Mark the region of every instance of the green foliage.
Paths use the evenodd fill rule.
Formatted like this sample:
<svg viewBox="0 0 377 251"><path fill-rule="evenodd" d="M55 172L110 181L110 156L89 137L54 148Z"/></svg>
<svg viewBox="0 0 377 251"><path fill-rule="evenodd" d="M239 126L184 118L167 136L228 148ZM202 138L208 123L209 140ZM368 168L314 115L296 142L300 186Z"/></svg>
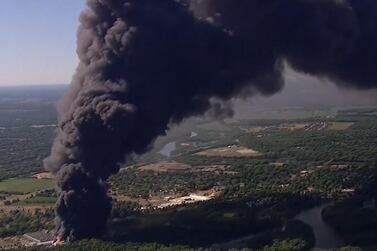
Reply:
<svg viewBox="0 0 377 251"><path fill-rule="evenodd" d="M37 211L34 215L30 215L26 213L19 211L13 211L5 213L0 216L0 238L17 235L21 235L27 232L31 232L36 231L41 229L45 229L52 228L52 225L51 225L54 214L52 210L50 211L47 210L46 212Z"/></svg>
<svg viewBox="0 0 377 251"><path fill-rule="evenodd" d="M131 169L111 177L110 182L113 186L115 188L122 193L136 198L140 197L145 198L155 195L183 194L198 190L206 190L220 184L225 184L224 180L228 179L228 177L217 174L209 174L203 175L203 173L179 172L166 172L156 173L152 171L147 171L139 172L135 169Z"/></svg>
<svg viewBox="0 0 377 251"><path fill-rule="evenodd" d="M173 244L191 245L200 247L205 246L209 246L214 243L221 242L244 236L251 233L255 233L269 228L278 227L280 222L275 219L257 219L256 211L252 209L243 202L209 202L192 205L187 205L180 207L145 211L134 214L128 219L124 221L115 221L111 227L114 232L113 238L124 241L137 242L158 242L166 245ZM233 217L224 217L229 215Z"/></svg>
<svg viewBox="0 0 377 251"><path fill-rule="evenodd" d="M50 179L43 179L25 178L22 178L18 179L12 179L1 181L0 182L0 192L7 193L12 193L21 194L30 193L42 190L50 189L54 187L54 180Z"/></svg>
<svg viewBox="0 0 377 251"><path fill-rule="evenodd" d="M331 250L334 251L362 251L362 249L357 247L342 247L342 248Z"/></svg>
<svg viewBox="0 0 377 251"><path fill-rule="evenodd" d="M42 161L48 154L50 150L55 128L50 127L46 128L33 128L29 126L22 127L1 129L0 130L0 180L14 177L22 175L26 175L34 172L43 170Z"/></svg>
<svg viewBox="0 0 377 251"><path fill-rule="evenodd" d="M199 190L205 190L215 187L223 190L219 201L163 210L140 212L140 206L134 203L124 202L115 203L112 213L113 218L124 218L131 215L144 224L131 223L116 230L120 240L145 241L152 242L204 245L239 237L247 234L279 228L299 211L314 204L317 198L339 198L349 196L341 191L346 188L355 188L359 194L364 185L372 182L377 153L377 119L368 112L361 117L353 112L342 113L337 121L331 121L334 130L308 130L286 131L277 128L281 123L304 122L308 121L274 120L211 123L203 122L188 129L199 134L191 139L187 136L172 137L167 140L177 142L174 160L193 165L193 172L141 172L136 169L129 169L110 178L110 185L120 193L134 197L147 199L151 196L176 195L183 195ZM34 126L56 124L56 116L51 99L40 99L36 102L20 102L24 98L0 103L0 181L13 177L29 175L42 169L42 158L48 155L54 135L55 127ZM312 235L309 228L297 222L289 222L285 232L272 232L265 235L257 247L264 251L304 250L313 244ZM34 216L19 213L0 217L0 236L7 236L51 227L52 214L46 218L44 214ZM370 210L354 211L350 210L346 213L339 213L339 218L331 211L326 212L333 221L328 221L341 231L354 234L355 229L372 240L376 235L376 231L369 234L363 230L365 226L376 227L376 214ZM90 240L70 244L50 250L133 250L205 250L178 246L165 246L158 244L120 244L95 240ZM230 158L196 156L195 152L212 147L222 146L235 143L264 153L264 159ZM43 189L35 184L16 183L8 184L6 180L0 183L0 191L23 193ZM47 191L17 204L27 204L52 203L55 195ZM134 158L134 163L163 159L156 148L152 153ZM226 170L211 172L196 171L199 166L223 165ZM253 126L265 126L272 127L265 131L253 134L241 129ZM222 200L231 201L234 205L222 204ZM282 167L275 166L274 162L284 162ZM184 142L190 144L185 148L179 144ZM317 118L308 122L318 122ZM344 223L344 219L351 219Z"/></svg>
<svg viewBox="0 0 377 251"><path fill-rule="evenodd" d="M35 196L30 198L29 198L25 200L20 201L15 205L33 205L44 204L42 205L51 204L55 204L56 200L56 197L49 197Z"/></svg>
<svg viewBox="0 0 377 251"><path fill-rule="evenodd" d="M113 205L111 215L112 218L124 218L132 214L133 214L137 213L140 209L140 205L138 203L134 202L114 202Z"/></svg>
<svg viewBox="0 0 377 251"><path fill-rule="evenodd" d="M25 87L2 89L0 96L0 180L27 175L38 171L43 170L42 161L49 153L55 132L55 128L52 126L44 127L40 125L53 125L57 123L55 103L65 90L65 86L56 86L52 87Z"/></svg>
<svg viewBox="0 0 377 251"><path fill-rule="evenodd" d="M294 159L298 161L325 161L332 160L338 162L373 162L377 153L377 120L369 120L355 123L351 130L343 131L300 131L272 133L260 138L255 135L247 134L240 139L241 143L246 146L257 150L277 159Z"/></svg>
<svg viewBox="0 0 377 251"><path fill-rule="evenodd" d="M275 240L273 244L271 246L267 246L262 249L262 251L302 251L307 250L306 242L300 239L288 239L286 240Z"/></svg>
<svg viewBox="0 0 377 251"><path fill-rule="evenodd" d="M141 244L135 243L120 244L111 242L107 242L98 240L83 240L83 241L72 243L66 245L53 248L48 248L38 247L21 249L19 250L26 251L43 251L47 250L52 251L209 251L209 249L201 248L192 248L185 246L174 245L170 246L166 246L155 243L145 243Z"/></svg>

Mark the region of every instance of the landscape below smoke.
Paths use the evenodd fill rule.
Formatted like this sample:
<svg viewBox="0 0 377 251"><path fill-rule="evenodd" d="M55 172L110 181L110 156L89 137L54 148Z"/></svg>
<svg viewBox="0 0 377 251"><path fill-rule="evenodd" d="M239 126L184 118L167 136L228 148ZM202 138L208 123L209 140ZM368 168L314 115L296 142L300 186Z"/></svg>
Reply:
<svg viewBox="0 0 377 251"><path fill-rule="evenodd" d="M80 18L81 23L78 34L78 54L80 62L68 92L59 103L59 124L58 133L49 157L45 161L45 167L57 176L58 198L56 207L57 221L57 238L61 240L73 240L103 235L111 207L111 201L107 195L105 184L110 175L115 174L130 154L142 154L148 151L156 138L165 134L171 124L178 124L187 118L207 113L213 116L231 116L233 112L229 101L236 97L244 98L257 94L269 96L279 92L284 86L283 72L287 65L296 71L330 80L340 87L364 89L377 87L377 72L375 60L377 53L377 2L373 0L289 0L188 0L184 1L168 0L87 0L87 6Z"/></svg>

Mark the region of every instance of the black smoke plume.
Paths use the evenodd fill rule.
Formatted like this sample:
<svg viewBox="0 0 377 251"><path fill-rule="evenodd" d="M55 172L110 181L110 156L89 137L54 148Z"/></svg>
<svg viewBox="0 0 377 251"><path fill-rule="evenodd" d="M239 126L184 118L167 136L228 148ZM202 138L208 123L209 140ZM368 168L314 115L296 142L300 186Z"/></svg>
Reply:
<svg viewBox="0 0 377 251"><path fill-rule="evenodd" d="M45 166L56 175L58 188L57 215L57 235L59 239L68 240L99 236L104 232L107 218L111 209L111 201L107 195L105 181L112 174L116 173L131 153L141 154L147 151L158 136L165 134L170 124L178 123L190 116L201 115L210 110L214 115L231 113L227 104L232 97L245 97L255 93L271 95L281 90L284 84L282 75L286 64L298 71L332 80L340 86L360 88L371 88L377 86L377 1L372 0L151 0L88 0L80 19L81 23L78 34L78 53L80 62L68 93L59 104L59 129L51 154L45 161Z"/></svg>

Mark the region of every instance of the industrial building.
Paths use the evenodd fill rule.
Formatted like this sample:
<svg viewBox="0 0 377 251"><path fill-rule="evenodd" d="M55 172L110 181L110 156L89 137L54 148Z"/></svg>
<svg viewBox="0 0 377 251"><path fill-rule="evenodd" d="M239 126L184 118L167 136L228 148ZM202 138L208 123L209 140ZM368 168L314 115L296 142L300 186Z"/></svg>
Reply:
<svg viewBox="0 0 377 251"><path fill-rule="evenodd" d="M41 230L41 231L31 233L27 233L23 235L24 239L26 239L27 242L28 240L28 245L26 246L37 246L48 245L52 245L55 237L53 233L49 231L45 230Z"/></svg>

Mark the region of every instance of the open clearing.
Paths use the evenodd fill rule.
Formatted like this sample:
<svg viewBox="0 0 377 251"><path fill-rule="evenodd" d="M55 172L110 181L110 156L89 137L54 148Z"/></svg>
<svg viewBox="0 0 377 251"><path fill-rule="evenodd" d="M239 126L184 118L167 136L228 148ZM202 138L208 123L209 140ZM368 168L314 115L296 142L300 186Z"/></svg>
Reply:
<svg viewBox="0 0 377 251"><path fill-rule="evenodd" d="M335 130L340 131L345 130L351 127L354 123L355 122L333 122L329 124L328 130Z"/></svg>
<svg viewBox="0 0 377 251"><path fill-rule="evenodd" d="M27 193L31 193L43 190L50 189L54 187L54 180L50 179L43 179L25 178L22 178L18 179L13 179L5 180L0 182L0 192L11 193L23 194Z"/></svg>
<svg viewBox="0 0 377 251"><path fill-rule="evenodd" d="M145 171L164 172L172 172L187 171L191 169L192 167L189 165L187 165L182 163L171 161L173 162L161 161L163 162L154 163L142 166L138 168L141 171Z"/></svg>
<svg viewBox="0 0 377 251"><path fill-rule="evenodd" d="M215 198L218 194L219 193L212 189L211 190L205 191L197 191L196 193L192 193L187 196L177 197L165 197L164 199L164 203L163 201L161 205L161 201L158 203L157 208L164 208L168 207L181 205L186 204L190 204L199 202L208 201Z"/></svg>
<svg viewBox="0 0 377 251"><path fill-rule="evenodd" d="M190 195L182 196L176 194L172 194L169 196L152 196L147 199L139 198L133 198L129 196L120 194L116 192L111 193L112 198L118 202L134 202L140 205L142 209L146 209L151 207L154 208L163 208L185 204L190 204L205 201L211 200L215 198L221 194L221 190L215 188L203 191L196 191L189 194Z"/></svg>
<svg viewBox="0 0 377 251"><path fill-rule="evenodd" d="M55 177L51 174L53 173L47 172L40 172L42 173L38 173L32 176L33 178L40 179L52 179Z"/></svg>
<svg viewBox="0 0 377 251"><path fill-rule="evenodd" d="M196 155L210 157L249 157L254 158L263 156L262 155L262 154L255 150L243 147L233 145L231 146L223 147L211 149L196 153Z"/></svg>

